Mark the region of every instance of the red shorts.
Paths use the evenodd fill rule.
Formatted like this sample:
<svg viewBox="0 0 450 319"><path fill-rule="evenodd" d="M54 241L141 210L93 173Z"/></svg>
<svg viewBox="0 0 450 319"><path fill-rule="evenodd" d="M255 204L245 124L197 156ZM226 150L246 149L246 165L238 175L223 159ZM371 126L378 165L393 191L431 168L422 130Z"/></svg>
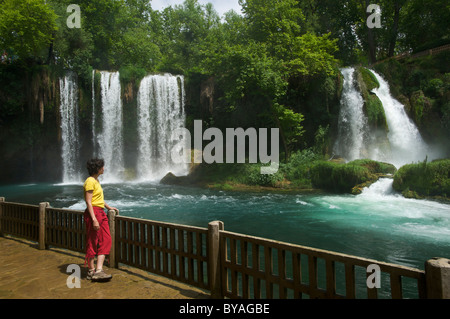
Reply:
<svg viewBox="0 0 450 319"><path fill-rule="evenodd" d="M93 258L97 255L109 255L112 243L109 227L108 217L102 208L98 207L93 207L96 218L100 226L100 230L94 230L92 220L87 208L84 213L84 217L86 225L86 260Z"/></svg>

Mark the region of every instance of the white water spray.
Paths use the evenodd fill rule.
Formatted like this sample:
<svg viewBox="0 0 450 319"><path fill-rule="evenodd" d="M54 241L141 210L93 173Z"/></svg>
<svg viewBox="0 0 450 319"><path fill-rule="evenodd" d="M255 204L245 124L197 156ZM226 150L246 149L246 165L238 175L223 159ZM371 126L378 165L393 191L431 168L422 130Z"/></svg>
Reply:
<svg viewBox="0 0 450 319"><path fill-rule="evenodd" d="M416 126L408 116L402 104L391 96L388 83L378 74L372 70L370 70L378 80L380 87L372 91L380 99L385 112L387 125L389 129L387 133L388 147L380 148L376 141L377 132L371 132L363 108L364 102L354 80L354 68L346 68L341 70L344 77L344 83L338 127L338 136L334 148L334 152L348 161L365 158L392 163L398 168L406 164L423 161L428 155L428 159L433 159L426 144L423 140ZM392 191L392 180L388 179L374 184L370 192L385 195Z"/></svg>
<svg viewBox="0 0 450 319"><path fill-rule="evenodd" d="M103 158L105 162L105 172L103 178L105 182L114 182L123 180L124 166L123 154L122 113L121 87L119 77L119 72L113 72L101 71L101 100L102 116L101 131L96 137L98 144L98 157ZM92 132L96 131L95 125Z"/></svg>
<svg viewBox="0 0 450 319"><path fill-rule="evenodd" d="M391 147L391 153L389 161L398 168L403 165L424 160L428 154L429 148L423 140L416 126L408 116L402 104L391 96L388 83L378 74L372 70L371 71L377 79L380 85L379 89L374 89L373 91L381 101L385 111L387 123L389 128L388 137Z"/></svg>
<svg viewBox="0 0 450 319"><path fill-rule="evenodd" d="M142 79L138 95L138 124L139 144L137 166L136 172L138 180L149 181L159 180L169 172L171 172L176 175L186 175L188 172L188 164L174 164L171 157L171 152L175 142L171 140L171 135L176 129L183 128L185 124L184 101L184 78L181 76L175 76L168 74L163 75L150 75Z"/></svg>
<svg viewBox="0 0 450 319"><path fill-rule="evenodd" d="M364 147L365 128L367 127L367 120L363 111L363 106L364 102L360 93L357 89L354 83L354 68L345 68L341 70L344 77L344 83L341 101L341 105L339 117L338 130L338 137L334 146L334 150L335 154L343 157L347 160L350 161L361 158Z"/></svg>
<svg viewBox="0 0 450 319"><path fill-rule="evenodd" d="M68 72L64 77L59 79L60 89L60 105L61 127L62 151L61 150L63 175L63 183L74 183L80 181L80 167L79 152L80 148L79 137L79 132L78 113L79 109L78 92L77 79L76 74L72 72Z"/></svg>

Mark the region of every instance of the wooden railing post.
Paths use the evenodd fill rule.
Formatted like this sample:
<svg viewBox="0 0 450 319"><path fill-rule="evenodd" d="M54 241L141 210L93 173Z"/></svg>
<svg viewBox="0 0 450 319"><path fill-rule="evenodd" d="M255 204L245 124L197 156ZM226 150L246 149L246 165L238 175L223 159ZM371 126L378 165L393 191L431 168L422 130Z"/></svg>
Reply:
<svg viewBox="0 0 450 319"><path fill-rule="evenodd" d="M44 251L47 247L46 242L46 208L50 206L49 202L44 202L39 204L39 249Z"/></svg>
<svg viewBox="0 0 450 319"><path fill-rule="evenodd" d="M118 266L117 262L116 261L116 244L115 223L115 219L117 215L119 215L118 211L114 210L109 210L108 213L109 225L112 244L109 257L109 263L111 268L117 268Z"/></svg>
<svg viewBox="0 0 450 319"><path fill-rule="evenodd" d="M220 221L213 221L208 224L208 237L209 249L208 253L209 257L209 278L211 293L211 298L216 299L223 299L222 285L221 272L221 265L220 242L220 230L224 230L224 224Z"/></svg>
<svg viewBox="0 0 450 319"><path fill-rule="evenodd" d="M3 237L3 229L2 225L3 209L3 204L5 201L5 197L0 197L0 237Z"/></svg>
<svg viewBox="0 0 450 319"><path fill-rule="evenodd" d="M425 264L425 268L427 299L450 299L450 259L442 258L434 258L429 260Z"/></svg>

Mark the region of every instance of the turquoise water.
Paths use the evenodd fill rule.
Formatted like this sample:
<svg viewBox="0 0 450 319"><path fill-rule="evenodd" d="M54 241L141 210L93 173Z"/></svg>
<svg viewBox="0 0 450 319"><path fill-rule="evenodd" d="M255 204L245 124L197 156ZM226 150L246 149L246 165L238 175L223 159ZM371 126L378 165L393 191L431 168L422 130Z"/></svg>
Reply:
<svg viewBox="0 0 450 319"><path fill-rule="evenodd" d="M204 227L211 221L220 220L224 222L226 230L339 252L422 269L426 260L435 257L450 258L450 205L428 200L405 199L392 191L391 180L385 179L375 184L360 195L308 194L284 194L249 192L232 192L150 184L103 184L106 203L120 209L120 215ZM28 185L0 186L0 194L8 201L36 204L40 202L49 202L53 207L85 210L81 185L44 184L30 184Z"/></svg>

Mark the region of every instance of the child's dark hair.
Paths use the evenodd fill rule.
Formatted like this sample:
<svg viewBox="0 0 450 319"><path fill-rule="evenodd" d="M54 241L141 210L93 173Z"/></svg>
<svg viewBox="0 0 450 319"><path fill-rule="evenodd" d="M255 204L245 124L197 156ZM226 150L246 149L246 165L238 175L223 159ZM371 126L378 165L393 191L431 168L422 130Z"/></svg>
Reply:
<svg viewBox="0 0 450 319"><path fill-rule="evenodd" d="M87 165L87 169L89 173L90 176L92 176L98 173L98 172L104 165L104 160L102 159L95 158L93 159L88 160Z"/></svg>

